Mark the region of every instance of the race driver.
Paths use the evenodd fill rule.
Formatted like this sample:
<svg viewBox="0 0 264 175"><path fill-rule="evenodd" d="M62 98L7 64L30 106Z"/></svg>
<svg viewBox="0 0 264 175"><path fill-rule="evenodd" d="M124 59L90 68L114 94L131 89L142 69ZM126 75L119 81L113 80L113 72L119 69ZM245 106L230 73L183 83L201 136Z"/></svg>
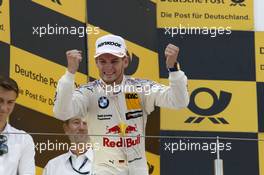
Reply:
<svg viewBox="0 0 264 175"><path fill-rule="evenodd" d="M95 60L99 73L100 79L94 81L75 89L74 84L74 77L77 70L82 59L81 51L77 50L71 50L66 52L68 64L67 71L59 80L56 93L54 109L55 117L62 120L66 120L75 116L81 116L85 117L90 127L88 132L92 135L91 138L94 143L99 143L101 147L95 152L93 169L96 175L148 175L147 161L145 155L145 128L147 120L147 116L153 111L155 106L177 109L187 107L189 100L187 89L187 78L183 71L179 70L177 60L179 48L169 43L165 50L166 63L169 73L169 86L165 86L149 80L137 79L129 77L124 75L124 71L127 67L129 63L129 58L125 42L122 37L114 35L105 35L96 40Z"/></svg>

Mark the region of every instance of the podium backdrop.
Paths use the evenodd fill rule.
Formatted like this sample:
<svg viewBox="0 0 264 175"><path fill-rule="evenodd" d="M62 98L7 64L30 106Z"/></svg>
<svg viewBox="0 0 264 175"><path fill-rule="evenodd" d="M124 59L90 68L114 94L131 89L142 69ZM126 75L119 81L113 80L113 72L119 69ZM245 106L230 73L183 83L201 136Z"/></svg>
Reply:
<svg viewBox="0 0 264 175"><path fill-rule="evenodd" d="M150 173L154 175L194 174L213 175L213 161L216 155L210 146L216 140L204 139L171 138L163 136L214 137L247 138L247 141L230 139L221 140L224 146L221 157L224 161L224 175L264 175L264 143L253 139L264 139L264 32L255 32L254 25L254 0L98 0L0 0L0 74L9 76L16 80L20 87L20 93L15 110L9 120L14 127L33 133L47 133L43 135L32 135L36 146L36 156L37 174L40 174L47 161L63 152L47 150L41 153L38 146L48 140L57 143L61 141L68 141L67 138L53 135L51 133L63 133L62 123L53 117L52 111L54 94L58 79L65 73L67 63L65 56L65 52L70 49L77 49L82 50L84 59L76 76L76 86L99 77L93 56L95 40L102 35L110 33L122 36L126 40L132 60L130 67L126 70L126 74L136 77L151 79L161 83L168 84L168 72L165 65L164 50L168 43L172 43L180 47L179 63L189 79L188 85L190 96L190 103L188 108L179 111L157 108L149 117L147 128L147 135L156 136L161 134L162 138L147 138L146 147ZM187 149L192 144L207 145L207 149L199 150ZM175 150L168 150L168 145L173 146Z"/></svg>

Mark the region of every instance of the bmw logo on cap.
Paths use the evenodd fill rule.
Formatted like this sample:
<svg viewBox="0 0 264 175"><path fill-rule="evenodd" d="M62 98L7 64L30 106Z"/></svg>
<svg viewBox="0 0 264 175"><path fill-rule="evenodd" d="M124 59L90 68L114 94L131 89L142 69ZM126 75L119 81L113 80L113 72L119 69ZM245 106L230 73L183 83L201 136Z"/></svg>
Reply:
<svg viewBox="0 0 264 175"><path fill-rule="evenodd" d="M98 103L99 107L103 109L107 108L109 104L109 100L105 97L103 96L99 98Z"/></svg>

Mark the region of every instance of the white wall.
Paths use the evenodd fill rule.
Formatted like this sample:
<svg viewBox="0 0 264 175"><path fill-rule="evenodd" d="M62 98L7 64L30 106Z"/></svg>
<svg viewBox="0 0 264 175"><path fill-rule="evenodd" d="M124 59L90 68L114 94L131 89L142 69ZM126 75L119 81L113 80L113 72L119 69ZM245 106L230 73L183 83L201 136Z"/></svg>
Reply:
<svg viewBox="0 0 264 175"><path fill-rule="evenodd" d="M264 31L264 0L254 0L254 15L255 27L255 31Z"/></svg>

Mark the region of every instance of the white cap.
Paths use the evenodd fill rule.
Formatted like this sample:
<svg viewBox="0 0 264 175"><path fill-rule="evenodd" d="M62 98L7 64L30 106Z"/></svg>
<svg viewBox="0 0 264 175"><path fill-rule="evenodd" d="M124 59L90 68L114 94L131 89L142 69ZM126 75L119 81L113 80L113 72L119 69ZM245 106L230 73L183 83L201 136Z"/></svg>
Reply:
<svg viewBox="0 0 264 175"><path fill-rule="evenodd" d="M114 55L118 57L122 57L127 56L126 51L127 53L127 48L124 40L122 37L115 35L109 35L111 34L100 37L96 41L96 46L95 44L96 49L95 58L103 54L108 53Z"/></svg>

